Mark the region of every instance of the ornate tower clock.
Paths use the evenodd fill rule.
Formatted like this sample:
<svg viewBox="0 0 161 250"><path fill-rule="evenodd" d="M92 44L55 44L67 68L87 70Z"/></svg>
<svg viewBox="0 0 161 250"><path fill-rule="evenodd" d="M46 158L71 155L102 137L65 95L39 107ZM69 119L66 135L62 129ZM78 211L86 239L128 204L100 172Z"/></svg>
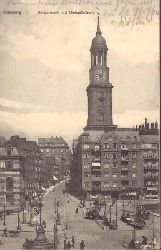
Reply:
<svg viewBox="0 0 161 250"><path fill-rule="evenodd" d="M108 49L106 44L106 40L102 37L99 22L99 15L98 17L98 21L96 35L92 41L91 50L90 48L91 56L91 67L89 71L90 79L90 83L87 88L88 104L88 114L87 127L84 129L108 130L114 129L116 127L113 123L112 118L112 90L113 86L109 81L109 69L107 65L107 53Z"/></svg>

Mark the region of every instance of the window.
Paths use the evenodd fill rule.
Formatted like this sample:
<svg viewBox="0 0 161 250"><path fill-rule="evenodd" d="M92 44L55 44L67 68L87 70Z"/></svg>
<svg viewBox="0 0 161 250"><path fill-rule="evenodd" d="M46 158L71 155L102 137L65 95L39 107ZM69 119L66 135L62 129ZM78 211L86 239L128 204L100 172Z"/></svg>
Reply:
<svg viewBox="0 0 161 250"><path fill-rule="evenodd" d="M117 156L114 152L113 157L114 160L115 158L116 160Z"/></svg>
<svg viewBox="0 0 161 250"><path fill-rule="evenodd" d="M12 155L12 149L7 149L7 155Z"/></svg>
<svg viewBox="0 0 161 250"><path fill-rule="evenodd" d="M43 150L45 149L40 149L41 152L45 151Z"/></svg>
<svg viewBox="0 0 161 250"><path fill-rule="evenodd" d="M105 153L104 153L103 157L107 159L109 158L109 154Z"/></svg>
<svg viewBox="0 0 161 250"><path fill-rule="evenodd" d="M132 155L132 158L136 158L137 156L136 152L135 154L134 152Z"/></svg>
<svg viewBox="0 0 161 250"><path fill-rule="evenodd" d="M117 143L114 143L114 148L118 148L118 147Z"/></svg>
<svg viewBox="0 0 161 250"><path fill-rule="evenodd" d="M6 192L9 191L13 191L13 178L9 177L7 177L6 180Z"/></svg>
<svg viewBox="0 0 161 250"><path fill-rule="evenodd" d="M13 168L13 162L11 161L6 161L6 169L8 170Z"/></svg>
<svg viewBox="0 0 161 250"><path fill-rule="evenodd" d="M49 152L49 149L46 149L46 152Z"/></svg>
<svg viewBox="0 0 161 250"><path fill-rule="evenodd" d="M94 149L95 147L95 150L99 150L99 145L95 145Z"/></svg>
<svg viewBox="0 0 161 250"><path fill-rule="evenodd" d="M112 177L117 177L117 173L115 172L114 171Z"/></svg>
<svg viewBox="0 0 161 250"><path fill-rule="evenodd" d="M132 173L132 177L136 177L136 173Z"/></svg>
<svg viewBox="0 0 161 250"><path fill-rule="evenodd" d="M109 187L109 182L104 182L104 186L103 184L104 187Z"/></svg>
<svg viewBox="0 0 161 250"><path fill-rule="evenodd" d="M63 149L61 149L60 152L63 152Z"/></svg>
<svg viewBox="0 0 161 250"><path fill-rule="evenodd" d="M145 157L147 157L148 153L147 155L147 152L144 152L143 155Z"/></svg>
<svg viewBox="0 0 161 250"><path fill-rule="evenodd" d="M112 186L115 187L117 187L117 183L115 182L113 182Z"/></svg>
<svg viewBox="0 0 161 250"><path fill-rule="evenodd" d="M133 150L134 149L138 148L137 147L137 146L134 142L132 145Z"/></svg>
<svg viewBox="0 0 161 250"><path fill-rule="evenodd" d="M117 167L117 163L113 163L113 167Z"/></svg>
<svg viewBox="0 0 161 250"><path fill-rule="evenodd" d="M122 149L127 148L126 144L124 143L122 143L121 146Z"/></svg>
<svg viewBox="0 0 161 250"><path fill-rule="evenodd" d="M104 175L104 177L107 177L105 178L109 177L109 172L105 172Z"/></svg>
<svg viewBox="0 0 161 250"><path fill-rule="evenodd" d="M104 148L108 149L109 148L109 144L107 143L105 143L104 146Z"/></svg>
<svg viewBox="0 0 161 250"><path fill-rule="evenodd" d="M83 148L85 149L89 149L89 145L88 144L84 144Z"/></svg>
<svg viewBox="0 0 161 250"><path fill-rule="evenodd" d="M110 166L110 164L109 163L105 163L104 168L109 168Z"/></svg>
<svg viewBox="0 0 161 250"><path fill-rule="evenodd" d="M132 181L132 186L135 187L137 186L137 181Z"/></svg>
<svg viewBox="0 0 161 250"><path fill-rule="evenodd" d="M89 165L84 165L84 168L89 168Z"/></svg>
<svg viewBox="0 0 161 250"><path fill-rule="evenodd" d="M5 161L0 161L0 168L5 168Z"/></svg>
<svg viewBox="0 0 161 250"><path fill-rule="evenodd" d="M136 162L132 162L132 168L136 168Z"/></svg>
<svg viewBox="0 0 161 250"><path fill-rule="evenodd" d="M89 177L89 172L85 172L84 175L84 177Z"/></svg>
<svg viewBox="0 0 161 250"><path fill-rule="evenodd" d="M89 182L84 182L84 187L88 187L89 186Z"/></svg>
<svg viewBox="0 0 161 250"><path fill-rule="evenodd" d="M84 155L83 153L83 158L89 158L90 154L89 156L89 153L85 153Z"/></svg>

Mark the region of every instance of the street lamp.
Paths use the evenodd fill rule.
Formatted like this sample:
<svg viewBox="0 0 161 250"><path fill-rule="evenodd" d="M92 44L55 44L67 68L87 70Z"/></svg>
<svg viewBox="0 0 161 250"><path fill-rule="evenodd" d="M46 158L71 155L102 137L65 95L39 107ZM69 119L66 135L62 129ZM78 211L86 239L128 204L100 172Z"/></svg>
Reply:
<svg viewBox="0 0 161 250"><path fill-rule="evenodd" d="M21 229L20 225L20 221L19 208L18 211L18 218L17 216L18 220L18 224L17 229L20 230Z"/></svg>
<svg viewBox="0 0 161 250"><path fill-rule="evenodd" d="M4 218L3 225L6 226L6 219L5 221L6 217L5 219L6 215L6 205L4 203Z"/></svg>

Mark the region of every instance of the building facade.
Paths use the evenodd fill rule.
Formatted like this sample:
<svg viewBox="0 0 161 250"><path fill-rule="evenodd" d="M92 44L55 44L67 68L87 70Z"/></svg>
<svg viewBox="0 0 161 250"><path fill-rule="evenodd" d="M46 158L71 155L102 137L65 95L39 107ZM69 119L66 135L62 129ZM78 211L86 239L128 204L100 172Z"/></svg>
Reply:
<svg viewBox="0 0 161 250"><path fill-rule="evenodd" d="M57 162L59 161L60 158L61 163L56 165L59 166L59 170L56 170L56 171L60 172L55 175L58 176L59 176L59 180L64 179L66 175L66 174L70 169L71 155L71 151L66 141L60 136L61 137L42 138L38 138L38 145L41 152L44 156L44 157L48 158L48 163L50 159L50 163L52 169L54 165L56 167L55 162ZM51 161L53 158L53 162Z"/></svg>
<svg viewBox="0 0 161 250"><path fill-rule="evenodd" d="M113 87L109 80L109 68L107 64L107 54L108 48L100 30L99 17L98 20L96 35L92 42L90 51L91 53L91 66L89 73L90 82L87 88L88 106L88 116L87 125L84 129L84 132L79 136L78 140L73 140L73 154L71 172L71 179L72 189L76 192L84 195L87 197L98 197L96 196L112 197L116 196L122 198L138 198L141 194L146 198L158 198L158 189L159 185L158 178L159 174L158 153L158 145L159 141L158 134L158 127L157 123L152 123L150 127L145 118L145 124L135 128L117 128L117 126L113 124L112 115L112 89Z"/></svg>
<svg viewBox="0 0 161 250"><path fill-rule="evenodd" d="M5 204L7 210L8 208L13 209L18 209L20 205L20 201L22 186L23 188L23 181L21 173L21 162L22 158L17 149L17 148L9 144L7 145L3 144L3 146L1 143L0 150L0 209L2 210Z"/></svg>

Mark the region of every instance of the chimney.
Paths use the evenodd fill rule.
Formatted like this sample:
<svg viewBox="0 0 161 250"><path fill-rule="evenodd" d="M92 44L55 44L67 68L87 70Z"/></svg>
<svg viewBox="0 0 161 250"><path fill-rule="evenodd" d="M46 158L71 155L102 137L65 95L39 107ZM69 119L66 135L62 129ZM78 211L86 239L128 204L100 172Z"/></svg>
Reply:
<svg viewBox="0 0 161 250"><path fill-rule="evenodd" d="M139 131L141 131L141 125L139 125Z"/></svg>
<svg viewBox="0 0 161 250"><path fill-rule="evenodd" d="M147 118L145 118L145 128L147 128Z"/></svg>
<svg viewBox="0 0 161 250"><path fill-rule="evenodd" d="M136 126L136 132L137 130L137 124Z"/></svg>
<svg viewBox="0 0 161 250"><path fill-rule="evenodd" d="M142 125L142 132L144 129L144 125Z"/></svg>
<svg viewBox="0 0 161 250"><path fill-rule="evenodd" d="M149 123L147 123L147 128L149 131Z"/></svg>

